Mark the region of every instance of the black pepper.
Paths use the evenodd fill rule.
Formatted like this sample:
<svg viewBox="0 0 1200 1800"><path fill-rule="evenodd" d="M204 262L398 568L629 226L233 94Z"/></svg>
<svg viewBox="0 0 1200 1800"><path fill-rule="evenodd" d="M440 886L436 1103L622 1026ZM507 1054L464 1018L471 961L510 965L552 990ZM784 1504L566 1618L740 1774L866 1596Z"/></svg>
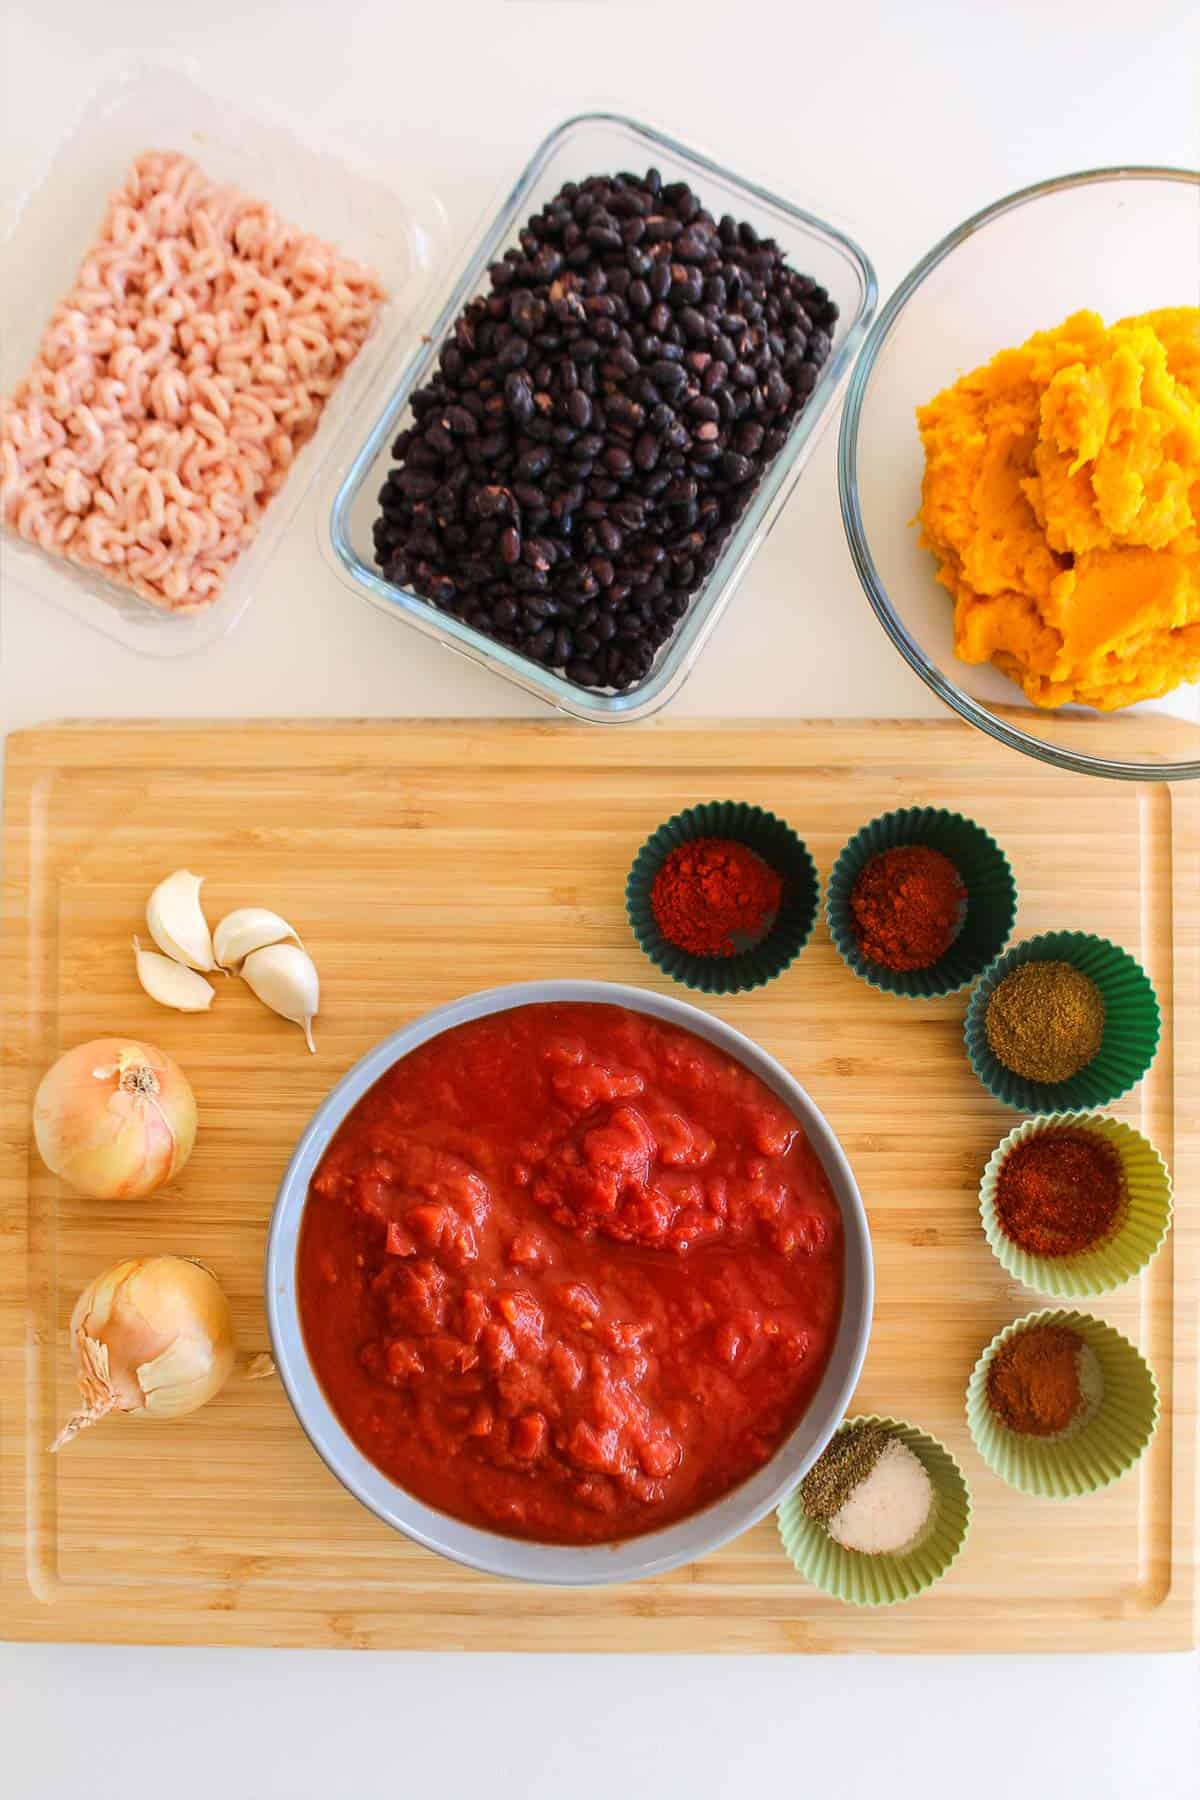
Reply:
<svg viewBox="0 0 1200 1800"><path fill-rule="evenodd" d="M879 1427L863 1424L849 1427L835 1436L801 1483L800 1494L804 1512L814 1522L825 1524L838 1513L857 1487L870 1475L888 1443L888 1435Z"/></svg>

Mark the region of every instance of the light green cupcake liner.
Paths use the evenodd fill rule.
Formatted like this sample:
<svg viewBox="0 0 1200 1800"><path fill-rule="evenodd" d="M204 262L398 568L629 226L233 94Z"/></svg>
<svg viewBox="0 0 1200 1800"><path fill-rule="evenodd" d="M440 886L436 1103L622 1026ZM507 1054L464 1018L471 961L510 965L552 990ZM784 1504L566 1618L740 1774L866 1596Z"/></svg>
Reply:
<svg viewBox="0 0 1200 1800"><path fill-rule="evenodd" d="M816 866L806 846L786 822L770 812L749 804L726 801L705 803L676 814L657 829L640 849L626 881L626 909L635 937L646 955L665 973L690 988L709 994L731 994L752 990L775 978L797 957L810 936L818 912L819 884ZM681 844L707 838L730 839L749 847L783 878L783 891L779 913L762 941L732 956L695 956L670 942L659 929L651 903L652 884L668 855Z"/></svg>
<svg viewBox="0 0 1200 1800"><path fill-rule="evenodd" d="M1130 1125L1099 1113L1056 1113L1024 1122L1009 1133L994 1150L984 1171L980 1189L980 1214L987 1241L1006 1272L1028 1287L1053 1296L1077 1300L1116 1290L1147 1267L1162 1246L1172 1220L1172 1187L1169 1169L1152 1143ZM1006 1235L996 1213L996 1193L1001 1167L1015 1146L1052 1130L1085 1131L1108 1142L1121 1160L1128 1200L1124 1218L1112 1235L1088 1250L1072 1255L1051 1257L1030 1253Z"/></svg>
<svg viewBox="0 0 1200 1800"><path fill-rule="evenodd" d="M1017 910L1017 892L1009 862L997 843L982 827L959 814L927 806L902 809L884 814L864 826L842 849L832 871L826 891L826 915L832 940L851 971L880 990L911 998L934 998L953 992L975 979L1002 950L1011 933ZM919 844L940 851L955 865L968 893L961 929L938 962L920 970L895 971L868 958L861 950L850 907L850 895L860 871L873 857L889 849Z"/></svg>
<svg viewBox="0 0 1200 1800"><path fill-rule="evenodd" d="M966 1395L967 1422L976 1446L987 1465L1007 1484L1024 1493L1065 1501L1105 1488L1135 1467L1154 1436L1159 1414L1158 1388L1154 1375L1134 1345L1113 1327L1090 1315L1061 1309L1028 1314L1002 1330L985 1349L972 1372ZM1095 1411L1075 1431L1054 1440L1013 1433L995 1415L987 1395L988 1368L997 1351L1017 1333L1038 1325L1065 1326L1077 1334L1097 1357L1103 1389Z"/></svg>
<svg viewBox="0 0 1200 1800"><path fill-rule="evenodd" d="M930 1527L914 1549L899 1555L868 1555L848 1550L835 1542L823 1525L805 1515L798 1487L778 1508L778 1524L783 1547L798 1573L815 1587L846 1604L868 1607L890 1606L915 1597L938 1582L963 1550L970 1527L971 1503L967 1482L956 1460L939 1441L910 1424L890 1418L861 1416L844 1420L838 1435L854 1426L875 1425L903 1442L923 1463L934 1489L934 1507Z"/></svg>
<svg viewBox="0 0 1200 1800"><path fill-rule="evenodd" d="M1160 1013L1154 989L1143 968L1126 950L1108 941L1083 932L1057 931L1039 935L1014 946L987 969L972 995L966 1015L964 1034L968 1058L980 1082L1001 1103L1032 1114L1106 1107L1140 1081L1154 1061L1160 1034ZM1100 990L1106 1008L1102 1041L1096 1056L1070 1079L1057 1083L1034 1082L1009 1071L992 1052L986 1036L986 1006L995 987L1018 965L1034 961L1067 962L1089 977Z"/></svg>

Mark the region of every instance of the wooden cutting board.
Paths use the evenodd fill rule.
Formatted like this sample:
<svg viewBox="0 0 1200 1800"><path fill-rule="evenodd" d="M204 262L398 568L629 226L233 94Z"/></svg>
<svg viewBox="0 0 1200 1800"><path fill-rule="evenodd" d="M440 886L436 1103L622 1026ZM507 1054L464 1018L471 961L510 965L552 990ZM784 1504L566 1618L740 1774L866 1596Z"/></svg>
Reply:
<svg viewBox="0 0 1200 1800"><path fill-rule="evenodd" d="M0 1631L7 1637L192 1643L622 1651L1162 1649L1192 1643L1195 1621L1197 1358L1200 794L1193 788L1090 781L1041 768L952 723L818 723L597 731L550 724L74 724L14 736L8 745L3 946L3 1162L0 1180ZM763 992L703 1003L756 1038L801 1077L842 1138L869 1207L877 1260L878 1314L855 1409L898 1414L941 1436L961 1460L974 1494L974 1524L965 1554L940 1586L910 1605L865 1615L827 1600L794 1577L770 1519L710 1559L642 1586L584 1591L527 1589L458 1570L386 1529L342 1489L310 1449L277 1383L232 1387L200 1415L166 1427L116 1420L52 1459L44 1451L74 1395L65 1326L79 1288L121 1254L175 1250L211 1263L230 1293L243 1348L265 1344L260 1262L276 1184L303 1124L332 1084L372 1044L403 1021L470 989L537 976L597 977L669 988L632 942L622 909L625 871L644 836L681 805L728 796L782 813L809 842L824 879L845 839L878 811L919 801L958 808L988 826L1011 856L1021 895L1018 936L1061 925L1108 934L1140 956L1156 982L1165 1017L1162 1048L1148 1079L1117 1110L1149 1133L1175 1168L1178 1215L1173 1236L1145 1278L1094 1307L1139 1342L1162 1384L1163 1424L1141 1466L1108 1492L1069 1504L1037 1502L1007 1489L981 1462L966 1433L962 1394L977 1353L1002 1324L1046 1302L1009 1281L989 1251L977 1220L976 1185L987 1154L1015 1119L978 1088L961 1049L962 996L928 1004L893 1001L851 978L820 928L794 967ZM179 1181L145 1202L108 1205L75 1197L41 1167L27 1127L37 1079L64 1047L117 1029L157 1041L190 1073L202 1108L198 1149ZM201 1017L160 1010L136 987L129 944L153 883L179 865L205 875L208 916L256 902L292 918L314 951L324 984L316 1054L236 983ZM1169 727L1130 720L1104 727L1104 743L1168 747Z"/></svg>

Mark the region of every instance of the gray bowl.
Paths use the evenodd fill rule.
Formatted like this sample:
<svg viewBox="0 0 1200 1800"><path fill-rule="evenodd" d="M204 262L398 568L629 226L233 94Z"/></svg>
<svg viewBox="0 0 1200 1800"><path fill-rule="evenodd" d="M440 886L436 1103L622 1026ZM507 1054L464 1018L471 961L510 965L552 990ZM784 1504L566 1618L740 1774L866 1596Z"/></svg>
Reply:
<svg viewBox="0 0 1200 1800"><path fill-rule="evenodd" d="M772 1058L731 1026L676 998L618 984L589 981L536 981L475 993L436 1009L387 1037L347 1073L318 1109L297 1146L279 1188L268 1238L265 1269L266 1307L275 1360L288 1397L311 1443L336 1477L379 1518L430 1550L485 1573L539 1583L586 1586L644 1579L690 1562L731 1540L765 1516L803 1478L844 1416L866 1355L873 1305L873 1262L866 1212L850 1166L829 1124L803 1088ZM843 1309L830 1362L804 1418L760 1471L710 1506L656 1532L609 1544L579 1547L531 1542L476 1528L422 1503L379 1470L353 1443L330 1406L309 1362L299 1321L295 1279L297 1245L309 1183L334 1133L361 1097L402 1057L447 1030L477 1018L526 1004L585 1002L622 1006L688 1029L742 1063L785 1103L801 1122L833 1188L843 1216L845 1260Z"/></svg>

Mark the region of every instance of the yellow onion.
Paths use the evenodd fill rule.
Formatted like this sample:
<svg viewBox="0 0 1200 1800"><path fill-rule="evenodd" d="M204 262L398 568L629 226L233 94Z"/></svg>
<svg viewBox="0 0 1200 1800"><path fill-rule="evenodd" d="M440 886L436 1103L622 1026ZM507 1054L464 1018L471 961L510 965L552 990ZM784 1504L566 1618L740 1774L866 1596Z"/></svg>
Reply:
<svg viewBox="0 0 1200 1800"><path fill-rule="evenodd" d="M93 1281L78 1299L69 1323L82 1403L50 1448L57 1451L82 1431L115 1411L157 1419L178 1418L196 1410L221 1391L235 1364L235 1348L228 1300L213 1275L200 1263L170 1254L124 1260Z"/></svg>
<svg viewBox="0 0 1200 1800"><path fill-rule="evenodd" d="M100 1038L68 1050L42 1078L34 1103L34 1130L39 1152L49 1168L81 1193L93 1198L144 1197L173 1177L186 1163L194 1145L197 1121L196 1100L186 1076L171 1057L155 1047L132 1039Z"/></svg>

